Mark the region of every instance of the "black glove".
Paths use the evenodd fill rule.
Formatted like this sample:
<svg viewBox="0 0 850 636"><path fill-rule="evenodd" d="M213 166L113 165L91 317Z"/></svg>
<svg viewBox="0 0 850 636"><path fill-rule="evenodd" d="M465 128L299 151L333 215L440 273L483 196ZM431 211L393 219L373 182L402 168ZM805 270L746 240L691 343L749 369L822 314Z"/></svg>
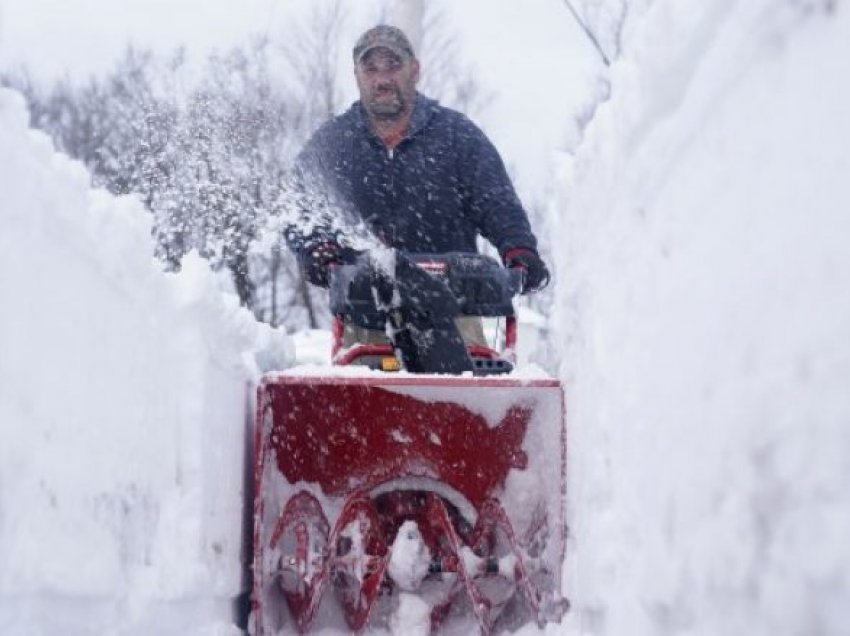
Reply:
<svg viewBox="0 0 850 636"><path fill-rule="evenodd" d="M527 293L541 290L547 286L550 279L550 275L548 269L536 251L529 248L513 248L505 253L503 258L505 266L509 268L518 268L522 269L524 273L521 293L525 294Z"/></svg>
<svg viewBox="0 0 850 636"><path fill-rule="evenodd" d="M338 265L353 264L364 251L340 245L332 241L328 241L318 245L301 257L301 264L305 275L309 282L325 288L329 287L331 268Z"/></svg>
<svg viewBox="0 0 850 636"><path fill-rule="evenodd" d="M331 242L325 242L312 249L303 256L302 261L302 267L305 275L308 281L315 285L326 288L329 286L329 279L330 269L333 264L342 264L342 249L337 243Z"/></svg>

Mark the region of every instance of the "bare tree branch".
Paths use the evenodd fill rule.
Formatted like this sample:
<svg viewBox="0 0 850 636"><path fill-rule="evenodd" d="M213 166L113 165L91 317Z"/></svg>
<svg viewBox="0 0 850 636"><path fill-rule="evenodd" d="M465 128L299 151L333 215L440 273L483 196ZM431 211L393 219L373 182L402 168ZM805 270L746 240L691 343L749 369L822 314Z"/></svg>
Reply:
<svg viewBox="0 0 850 636"><path fill-rule="evenodd" d="M610 67L610 61L595 35L591 30L573 6L571 0L565 0L563 1L574 18L600 55L605 65Z"/></svg>

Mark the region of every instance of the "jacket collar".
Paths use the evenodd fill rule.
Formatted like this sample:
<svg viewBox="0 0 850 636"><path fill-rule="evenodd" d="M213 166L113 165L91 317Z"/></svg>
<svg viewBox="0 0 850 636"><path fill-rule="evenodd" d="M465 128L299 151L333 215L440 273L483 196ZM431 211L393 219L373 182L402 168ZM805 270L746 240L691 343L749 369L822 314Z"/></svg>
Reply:
<svg viewBox="0 0 850 636"><path fill-rule="evenodd" d="M417 92L410 127L407 137L411 137L417 134L427 126L437 111L438 104L436 100L428 98Z"/></svg>
<svg viewBox="0 0 850 636"><path fill-rule="evenodd" d="M432 118L437 111L438 107L438 102L417 92L408 132L405 138L411 138L426 128ZM370 126L368 117L362 104L359 100L351 107L356 113L356 119L358 126L373 136L375 135Z"/></svg>

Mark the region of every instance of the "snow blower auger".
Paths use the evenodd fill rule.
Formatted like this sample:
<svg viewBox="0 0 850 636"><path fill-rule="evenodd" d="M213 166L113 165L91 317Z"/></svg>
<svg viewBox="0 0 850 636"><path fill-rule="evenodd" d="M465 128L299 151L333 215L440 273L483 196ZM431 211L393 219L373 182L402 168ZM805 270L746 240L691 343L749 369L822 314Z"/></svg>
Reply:
<svg viewBox="0 0 850 636"><path fill-rule="evenodd" d="M512 300L519 287L518 272L505 270L493 258L455 254L437 257L395 257L389 266L364 257L333 272L330 303L336 315L334 366L321 373L297 368L265 378L259 389L256 438L253 588L251 630L255 636L332 629L360 633L370 625L400 633L451 632L477 624L482 634L559 620L568 606L560 591L564 551L565 425L562 387L557 380L510 375L517 332ZM465 346L454 324L454 315L505 316L504 347ZM345 321L390 333L394 345L341 346Z"/></svg>

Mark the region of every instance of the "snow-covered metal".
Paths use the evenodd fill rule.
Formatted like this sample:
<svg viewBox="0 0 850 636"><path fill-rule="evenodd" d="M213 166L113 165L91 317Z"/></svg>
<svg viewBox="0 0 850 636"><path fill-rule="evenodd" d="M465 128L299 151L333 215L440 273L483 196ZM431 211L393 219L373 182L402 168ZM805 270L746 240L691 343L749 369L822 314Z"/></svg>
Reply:
<svg viewBox="0 0 850 636"><path fill-rule="evenodd" d="M456 620L474 621L485 635L499 626L558 620L566 608L560 588L564 546L565 423L563 391L559 380L508 373L516 332L509 328L503 351L458 343L460 355L470 360L462 374L388 372L355 363L373 364L375 356L397 356L394 346L371 344L339 349L343 328L339 318L335 335L335 367L318 370L299 368L266 377L259 388L256 437L253 612L253 634L276 634L284 630L310 631L313 627L343 627L358 633L373 623L392 626L401 614L429 615L432 632ZM378 328L395 307L369 303L372 284L393 286L383 295L408 299L450 293L467 315L513 315L504 269L447 255L445 268L435 268L429 257L420 271L408 262L390 279L341 270L332 291L332 304ZM430 344L397 355L402 365L418 354L440 369L441 337L422 326ZM509 363L497 368L475 366L474 360ZM396 285L400 272L407 272L409 280ZM451 340L450 354L459 355ZM343 296L333 301L335 288Z"/></svg>

